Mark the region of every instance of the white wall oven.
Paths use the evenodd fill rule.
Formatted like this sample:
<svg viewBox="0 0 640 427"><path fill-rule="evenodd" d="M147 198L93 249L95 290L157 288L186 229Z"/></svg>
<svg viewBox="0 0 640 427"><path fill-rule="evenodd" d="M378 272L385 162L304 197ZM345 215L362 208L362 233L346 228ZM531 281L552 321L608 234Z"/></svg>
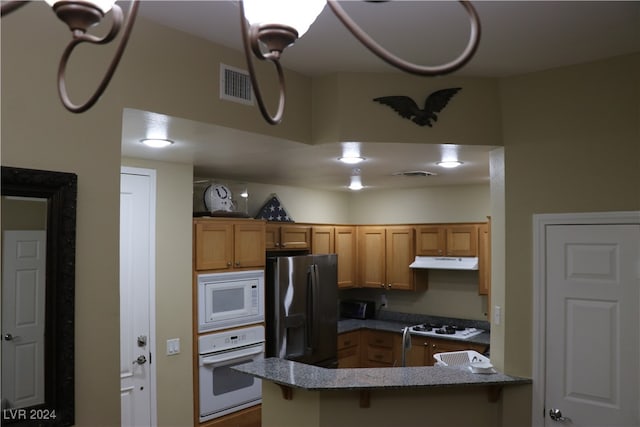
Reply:
<svg viewBox="0 0 640 427"><path fill-rule="evenodd" d="M198 329L200 333L263 322L265 318L264 313L264 270L242 271L205 274L201 274L197 276L198 298Z"/></svg>
<svg viewBox="0 0 640 427"><path fill-rule="evenodd" d="M265 330L262 324L198 336L199 360L199 393L200 423L261 403L261 380L250 375L232 370L233 366L258 360L264 359L264 348Z"/></svg>

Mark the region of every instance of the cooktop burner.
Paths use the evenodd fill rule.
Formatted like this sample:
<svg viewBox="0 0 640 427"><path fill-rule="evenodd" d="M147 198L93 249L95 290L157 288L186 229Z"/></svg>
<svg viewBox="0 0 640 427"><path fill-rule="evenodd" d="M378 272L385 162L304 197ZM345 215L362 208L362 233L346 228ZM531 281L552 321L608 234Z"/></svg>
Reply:
<svg viewBox="0 0 640 427"><path fill-rule="evenodd" d="M474 328L466 328L457 326L449 325L425 324L410 326L409 332L416 335L432 336L445 335L449 338L453 338L465 340L483 333L485 330Z"/></svg>

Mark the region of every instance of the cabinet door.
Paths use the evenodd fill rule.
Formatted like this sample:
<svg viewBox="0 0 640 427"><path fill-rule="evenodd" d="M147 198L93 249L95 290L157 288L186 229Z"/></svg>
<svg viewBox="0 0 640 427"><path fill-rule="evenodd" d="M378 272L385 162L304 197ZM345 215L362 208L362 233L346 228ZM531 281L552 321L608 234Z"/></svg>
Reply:
<svg viewBox="0 0 640 427"><path fill-rule="evenodd" d="M406 350L405 361L406 366L424 366L429 365L430 351L430 344L428 340L424 337L416 336L411 336L411 349ZM401 352L397 359L401 360Z"/></svg>
<svg viewBox="0 0 640 427"><path fill-rule="evenodd" d="M356 368L360 367L360 331L353 331L351 332L343 333L338 335L338 342L337 346L338 356L338 368Z"/></svg>
<svg viewBox="0 0 640 427"><path fill-rule="evenodd" d="M446 242L446 231L444 227L436 225L434 226L422 226L416 228L416 255L423 256L442 256L445 254Z"/></svg>
<svg viewBox="0 0 640 427"><path fill-rule="evenodd" d="M478 239L479 275L479 286L478 293L481 295L490 295L491 273L491 257L490 234L490 227L489 222L485 224L481 224L478 228Z"/></svg>
<svg viewBox="0 0 640 427"><path fill-rule="evenodd" d="M389 332L366 330L362 342L364 346L363 363L364 367L390 367L397 363L394 354L393 342L396 334Z"/></svg>
<svg viewBox="0 0 640 427"><path fill-rule="evenodd" d="M310 247L311 226L289 225L282 225L280 228L280 249L309 249Z"/></svg>
<svg viewBox="0 0 640 427"><path fill-rule="evenodd" d="M357 275L356 271L357 253L357 240L356 227L350 226L337 226L335 229L335 252L338 256L338 288L346 288L355 287L357 284L356 279Z"/></svg>
<svg viewBox="0 0 640 427"><path fill-rule="evenodd" d="M233 265L233 224L229 223L201 222L195 224L195 266L196 270L211 270L230 269Z"/></svg>
<svg viewBox="0 0 640 427"><path fill-rule="evenodd" d="M477 256L477 225L462 225L460 226L447 226L447 237L446 252L447 256Z"/></svg>
<svg viewBox="0 0 640 427"><path fill-rule="evenodd" d="M280 249L280 225L267 223L265 227L265 250L271 250Z"/></svg>
<svg viewBox="0 0 640 427"><path fill-rule="evenodd" d="M410 290L414 289L414 275L412 269L409 268L410 263L414 261L414 229L411 227L388 227L386 231L386 280L387 288L392 289Z"/></svg>
<svg viewBox="0 0 640 427"><path fill-rule="evenodd" d="M432 356L438 353L449 352L463 351L468 350L473 350L482 353L486 350L486 346L481 344L450 340L430 339L431 345L431 353L430 357L432 361L432 366L435 362L435 358L434 360Z"/></svg>
<svg viewBox="0 0 640 427"><path fill-rule="evenodd" d="M335 231L333 226L313 226L311 238L312 248L311 252L314 254L328 254L335 253L335 246L334 241L335 235Z"/></svg>
<svg viewBox="0 0 640 427"><path fill-rule="evenodd" d="M386 232L384 227L363 226L359 227L358 236L358 250L359 282L364 287L373 287L378 288L385 287L386 271L386 252L385 248Z"/></svg>
<svg viewBox="0 0 640 427"><path fill-rule="evenodd" d="M250 224L236 224L234 231L234 267L238 268L265 267L265 228L263 223L252 223Z"/></svg>

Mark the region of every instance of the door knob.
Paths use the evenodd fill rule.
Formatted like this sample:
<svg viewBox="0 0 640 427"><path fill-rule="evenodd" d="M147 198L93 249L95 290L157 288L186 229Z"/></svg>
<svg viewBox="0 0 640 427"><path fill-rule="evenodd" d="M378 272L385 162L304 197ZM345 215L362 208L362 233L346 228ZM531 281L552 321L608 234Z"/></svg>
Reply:
<svg viewBox="0 0 640 427"><path fill-rule="evenodd" d="M7 333L3 335L3 339L7 341L11 341L17 338L18 338L18 336L14 336L10 333Z"/></svg>
<svg viewBox="0 0 640 427"><path fill-rule="evenodd" d="M562 416L562 412L558 409L554 408L549 410L549 414L550 418L554 421L563 422L571 422L570 418Z"/></svg>
<svg viewBox="0 0 640 427"><path fill-rule="evenodd" d="M142 365L146 363L146 357L144 355L140 355L133 363L135 364Z"/></svg>

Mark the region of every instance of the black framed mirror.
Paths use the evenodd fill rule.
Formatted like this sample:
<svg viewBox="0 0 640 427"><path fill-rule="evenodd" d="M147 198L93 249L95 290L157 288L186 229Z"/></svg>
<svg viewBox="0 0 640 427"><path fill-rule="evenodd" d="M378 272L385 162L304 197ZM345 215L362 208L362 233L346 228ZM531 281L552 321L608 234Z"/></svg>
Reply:
<svg viewBox="0 0 640 427"><path fill-rule="evenodd" d="M73 426L75 417L74 380L74 346L75 256L77 176L71 173L27 169L2 166L1 177L2 203L9 205L11 201L38 201L45 204L46 229L44 238L46 251L44 274L44 326L42 377L38 387L32 385L37 374L33 374L21 386L18 374L12 381L25 390L25 394L31 393L31 389L41 387L38 399L29 404L15 404L15 393L5 397L5 386L2 392L2 424L20 425ZM2 342L2 363L12 359L33 362L19 353L13 357L5 357L5 351L16 351L14 346L20 343L19 333L4 330L7 322L3 321ZM13 372L31 372L35 369L13 368ZM3 292L3 312L5 307L5 299L7 292ZM8 302L10 308L18 303L12 300ZM5 227L3 222L3 246L5 239ZM24 292L22 298L35 292ZM3 249L3 272L5 258Z"/></svg>

